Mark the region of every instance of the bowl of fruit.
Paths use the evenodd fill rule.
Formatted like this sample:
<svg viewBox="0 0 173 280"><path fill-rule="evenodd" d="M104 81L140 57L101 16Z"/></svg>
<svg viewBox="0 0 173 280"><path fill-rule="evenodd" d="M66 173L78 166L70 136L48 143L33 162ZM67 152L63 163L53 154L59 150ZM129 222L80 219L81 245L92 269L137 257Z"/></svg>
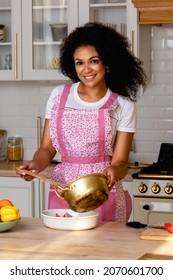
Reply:
<svg viewBox="0 0 173 280"><path fill-rule="evenodd" d="M69 209L48 209L50 210L46 210L42 211L41 215L44 225L48 227L53 229L66 230L85 230L93 228L97 226L99 214L95 211L91 211L82 213L74 212L73 210Z"/></svg>
<svg viewBox="0 0 173 280"><path fill-rule="evenodd" d="M12 202L10 200L6 199L2 199L1 201L0 199L0 232L8 231L9 230L16 226L19 223L20 219L20 212L18 208L14 206Z"/></svg>

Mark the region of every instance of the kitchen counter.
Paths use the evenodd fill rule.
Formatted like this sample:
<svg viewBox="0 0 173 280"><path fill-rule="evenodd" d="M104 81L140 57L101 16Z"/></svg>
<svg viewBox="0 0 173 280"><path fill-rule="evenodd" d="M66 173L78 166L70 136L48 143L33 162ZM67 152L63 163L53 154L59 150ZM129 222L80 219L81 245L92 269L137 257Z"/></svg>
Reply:
<svg viewBox="0 0 173 280"><path fill-rule="evenodd" d="M136 229L127 227L123 224L111 222L105 223L93 229L81 231L72 231L56 230L48 228L44 225L41 218L21 218L19 224L9 231L0 233L0 259L3 260L11 259L16 260L47 260L45 259L54 260L93 260L135 260L147 253L159 255L166 255L173 256L173 242L153 241L140 240L139 235L142 229Z"/></svg>
<svg viewBox="0 0 173 280"><path fill-rule="evenodd" d="M18 175L16 173L16 167L18 167L24 162L20 161L22 162L19 161L15 162L5 161L1 161L0 164L0 176L13 177L17 177ZM57 164L53 163L49 165L44 171L39 174L42 175L46 177L50 177L50 175L52 171L52 170L55 166Z"/></svg>
<svg viewBox="0 0 173 280"><path fill-rule="evenodd" d="M20 166L23 163L21 162L17 162L1 161L0 164L0 177L17 177L18 175L16 173L16 167ZM52 170L56 165L56 163L52 163L43 171L39 174L46 177L50 177ZM131 182L132 180L131 174L135 173L139 171L139 169L137 169L129 168L127 174L123 180Z"/></svg>

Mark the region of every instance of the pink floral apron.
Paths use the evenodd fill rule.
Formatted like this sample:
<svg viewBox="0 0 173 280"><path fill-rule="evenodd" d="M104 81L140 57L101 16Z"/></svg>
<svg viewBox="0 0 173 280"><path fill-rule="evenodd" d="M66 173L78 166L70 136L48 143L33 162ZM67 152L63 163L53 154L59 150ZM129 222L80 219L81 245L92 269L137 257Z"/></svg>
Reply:
<svg viewBox="0 0 173 280"><path fill-rule="evenodd" d="M52 173L52 179L61 183L67 184L84 175L94 173L101 173L111 162L111 157L109 156L111 149L111 122L109 112L116 109L117 105L117 94L112 93L107 102L98 110L94 110L84 109L82 110L66 109L65 106L68 96L70 90L71 84L66 84L61 94L55 97L52 109L52 117L50 121L50 135L53 145L57 151L61 154L62 162L56 165ZM105 221L115 221L126 223L130 215L132 208L131 199L127 191L124 192L121 181L119 180L110 192L108 200L101 206L96 209L99 213L100 220ZM52 187L50 187L49 200L48 208L50 209L69 208L67 202L57 197Z"/></svg>

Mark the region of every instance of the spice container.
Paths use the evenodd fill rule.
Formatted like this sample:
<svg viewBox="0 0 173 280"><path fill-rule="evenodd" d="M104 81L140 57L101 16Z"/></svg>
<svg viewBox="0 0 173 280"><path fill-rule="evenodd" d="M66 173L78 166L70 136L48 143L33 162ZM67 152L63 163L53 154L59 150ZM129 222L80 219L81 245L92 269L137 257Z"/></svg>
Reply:
<svg viewBox="0 0 173 280"><path fill-rule="evenodd" d="M8 140L8 145L7 150L8 160L11 161L19 161L23 159L23 145L22 141L23 142L21 137L9 137Z"/></svg>
<svg viewBox="0 0 173 280"><path fill-rule="evenodd" d="M6 150L7 144L7 131L5 130L0 130L0 161L2 161L6 160L7 156L7 151L6 153L7 148Z"/></svg>

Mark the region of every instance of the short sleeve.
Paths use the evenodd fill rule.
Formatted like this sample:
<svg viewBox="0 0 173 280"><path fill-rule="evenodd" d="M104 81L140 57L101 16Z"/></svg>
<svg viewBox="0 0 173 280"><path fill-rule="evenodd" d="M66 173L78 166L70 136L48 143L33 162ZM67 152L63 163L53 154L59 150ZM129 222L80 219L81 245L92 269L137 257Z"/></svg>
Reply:
<svg viewBox="0 0 173 280"><path fill-rule="evenodd" d="M128 132L135 133L136 131L136 118L137 110L136 103L131 101L124 97L120 96L118 96L118 105L117 109L113 112L111 117L113 121L114 125L112 127L116 134L116 131Z"/></svg>
<svg viewBox="0 0 173 280"><path fill-rule="evenodd" d="M53 89L50 95L46 105L45 116L46 119L50 119L51 118L51 114L53 103L54 98L62 91L63 87L63 85L59 86L57 86L57 87Z"/></svg>
<svg viewBox="0 0 173 280"><path fill-rule="evenodd" d="M117 128L118 131L131 132L136 132L136 114L137 112L136 103L124 98L120 98L119 103L119 110L117 111L118 115L118 119Z"/></svg>

